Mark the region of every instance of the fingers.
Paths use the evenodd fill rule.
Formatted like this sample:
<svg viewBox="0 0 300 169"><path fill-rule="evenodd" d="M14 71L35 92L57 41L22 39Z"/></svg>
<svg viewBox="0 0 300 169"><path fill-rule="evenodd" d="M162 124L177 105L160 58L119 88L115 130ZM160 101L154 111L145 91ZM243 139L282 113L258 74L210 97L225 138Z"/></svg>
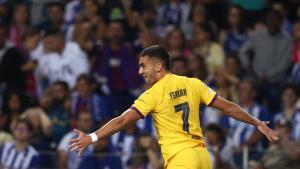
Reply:
<svg viewBox="0 0 300 169"><path fill-rule="evenodd" d="M74 133L75 131L78 135L79 134L82 132L80 130L74 129Z"/></svg>
<svg viewBox="0 0 300 169"><path fill-rule="evenodd" d="M80 141L79 138L74 138L76 139L71 139L69 142L69 144L75 143Z"/></svg>
<svg viewBox="0 0 300 169"><path fill-rule="evenodd" d="M270 141L275 141L279 139L278 135L274 130L270 129L268 129L266 134L265 134L269 140Z"/></svg>

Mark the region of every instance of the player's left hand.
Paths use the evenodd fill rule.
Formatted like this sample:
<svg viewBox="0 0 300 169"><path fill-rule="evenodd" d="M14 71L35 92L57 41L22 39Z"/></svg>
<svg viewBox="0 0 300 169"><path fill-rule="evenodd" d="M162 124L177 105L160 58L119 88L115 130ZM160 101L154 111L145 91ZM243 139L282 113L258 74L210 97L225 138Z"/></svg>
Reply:
<svg viewBox="0 0 300 169"><path fill-rule="evenodd" d="M71 151L78 151L78 156L80 156L88 145L92 143L92 140L90 136L88 135L87 135L81 131L80 131L76 129L73 130L78 134L78 137L70 140L69 145L69 149L70 147Z"/></svg>
<svg viewBox="0 0 300 169"><path fill-rule="evenodd" d="M257 126L258 130L264 134L268 139L270 141L275 141L279 139L278 134L279 133L277 133L273 130L268 127L267 124L269 124L269 121L264 121L260 122Z"/></svg>

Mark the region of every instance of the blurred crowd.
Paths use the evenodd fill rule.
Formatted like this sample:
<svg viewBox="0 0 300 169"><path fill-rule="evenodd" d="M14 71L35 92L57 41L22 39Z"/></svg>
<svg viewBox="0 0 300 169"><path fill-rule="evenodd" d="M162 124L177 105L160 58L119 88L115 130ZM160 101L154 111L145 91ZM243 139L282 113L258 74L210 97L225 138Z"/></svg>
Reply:
<svg viewBox="0 0 300 169"><path fill-rule="evenodd" d="M204 132L206 145L211 155L215 169L239 169L243 167L242 158L243 147L249 147L249 169L295 169L300 167L300 101L299 97L300 75L300 1L294 0L108 0L0 0L0 167L12 169L19 168L100 169L162 169L163 163L150 115L111 137L89 146L81 157L68 149L68 141L77 135L71 130L75 128L88 133L98 128L127 109L140 94L149 87L138 74L138 54L144 48L154 44L163 44L172 55L172 73L201 79L221 96L238 104L253 116L266 121L280 134L280 141L270 144L256 128L225 116L217 110L210 107L201 106L201 126Z"/></svg>

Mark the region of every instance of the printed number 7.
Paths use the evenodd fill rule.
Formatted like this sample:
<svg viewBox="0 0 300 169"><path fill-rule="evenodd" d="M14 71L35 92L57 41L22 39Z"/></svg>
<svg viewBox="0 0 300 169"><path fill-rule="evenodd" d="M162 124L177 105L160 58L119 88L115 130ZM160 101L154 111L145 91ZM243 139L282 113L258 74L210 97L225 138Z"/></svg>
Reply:
<svg viewBox="0 0 300 169"><path fill-rule="evenodd" d="M179 112L181 111L183 112L182 116L183 124L183 130L189 133L189 121L188 123L189 115L189 111L190 111L189 107L188 102L184 102L186 103L182 103L174 106L175 110L175 112Z"/></svg>

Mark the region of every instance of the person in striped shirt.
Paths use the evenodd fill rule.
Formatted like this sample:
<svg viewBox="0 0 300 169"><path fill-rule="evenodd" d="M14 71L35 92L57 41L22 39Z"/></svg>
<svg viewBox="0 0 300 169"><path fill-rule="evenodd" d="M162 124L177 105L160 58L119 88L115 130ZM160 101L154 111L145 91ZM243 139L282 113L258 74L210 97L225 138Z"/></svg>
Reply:
<svg viewBox="0 0 300 169"><path fill-rule="evenodd" d="M15 126L13 130L13 135L15 139L15 141L8 142L3 145L0 150L0 168L3 169L34 169L38 169L39 163L39 153L30 145L29 140L30 140L33 129L33 128L30 122L26 119L18 119Z"/></svg>

